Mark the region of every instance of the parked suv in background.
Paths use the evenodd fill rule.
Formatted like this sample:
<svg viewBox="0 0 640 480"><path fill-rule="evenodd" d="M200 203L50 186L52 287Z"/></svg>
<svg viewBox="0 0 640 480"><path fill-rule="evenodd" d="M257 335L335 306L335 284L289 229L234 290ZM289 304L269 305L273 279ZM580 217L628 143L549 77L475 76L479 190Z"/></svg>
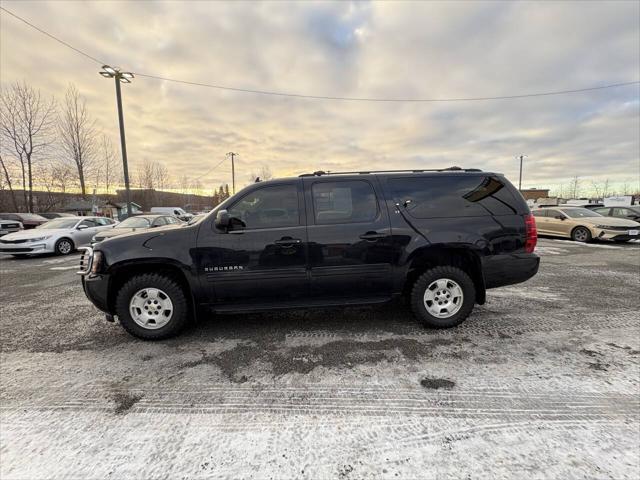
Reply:
<svg viewBox="0 0 640 480"><path fill-rule="evenodd" d="M355 172L340 174L316 173L252 184L221 204L199 223L146 231L115 238L85 250L81 262L82 285L89 299L111 319L117 314L122 326L131 334L144 339L159 339L177 334L192 316L201 317L209 313L243 312L290 308L369 304L380 303L402 295L407 297L416 316L429 327L452 327L465 320L475 305L485 303L485 289L523 282L537 273L540 258L533 253L537 240L535 222L521 194L500 174L454 168L436 171Z"/></svg>

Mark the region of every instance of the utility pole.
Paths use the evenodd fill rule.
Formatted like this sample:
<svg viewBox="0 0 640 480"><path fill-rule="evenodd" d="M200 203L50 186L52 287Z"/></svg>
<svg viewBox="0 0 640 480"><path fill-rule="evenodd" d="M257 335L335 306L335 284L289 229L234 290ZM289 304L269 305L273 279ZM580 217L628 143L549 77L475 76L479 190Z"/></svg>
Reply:
<svg viewBox="0 0 640 480"><path fill-rule="evenodd" d="M127 210L127 218L131 216L132 212L130 194L130 188L128 166L126 147L122 101L120 83L130 83L134 76L131 72L122 72L120 69L112 67L108 65L103 65L103 70L98 73L106 78L114 78L115 80L116 94L118 113L122 156L126 196Z"/></svg>
<svg viewBox="0 0 640 480"><path fill-rule="evenodd" d="M238 154L234 152L227 152L226 156L231 158L232 172L232 190L234 195L236 193L235 184L235 161L234 163L235 157L239 155Z"/></svg>
<svg viewBox="0 0 640 480"><path fill-rule="evenodd" d="M519 183L518 190L521 191L522 189L522 177L523 163L523 159L528 156L526 155L521 155L518 157L520 161L519 178Z"/></svg>

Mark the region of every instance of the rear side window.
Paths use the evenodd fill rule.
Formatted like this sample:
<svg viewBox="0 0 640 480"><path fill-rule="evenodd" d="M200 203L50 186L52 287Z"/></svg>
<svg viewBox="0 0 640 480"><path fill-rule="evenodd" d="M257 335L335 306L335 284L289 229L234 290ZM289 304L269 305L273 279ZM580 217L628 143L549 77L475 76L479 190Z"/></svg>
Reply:
<svg viewBox="0 0 640 480"><path fill-rule="evenodd" d="M412 217L421 218L467 217L493 215L508 215L517 213L517 205L513 196L502 180L496 177L488 177L475 176L436 176L391 178L388 182L390 193L395 203L405 204L408 212Z"/></svg>
<svg viewBox="0 0 640 480"><path fill-rule="evenodd" d="M319 182L312 184L312 192L315 222L317 224L356 223L373 221L377 217L378 211L377 201L374 190L369 182L356 180L358 181Z"/></svg>
<svg viewBox="0 0 640 480"><path fill-rule="evenodd" d="M547 216L548 211L543 209L538 209L540 210L533 210L532 213L535 217L547 217L548 215Z"/></svg>

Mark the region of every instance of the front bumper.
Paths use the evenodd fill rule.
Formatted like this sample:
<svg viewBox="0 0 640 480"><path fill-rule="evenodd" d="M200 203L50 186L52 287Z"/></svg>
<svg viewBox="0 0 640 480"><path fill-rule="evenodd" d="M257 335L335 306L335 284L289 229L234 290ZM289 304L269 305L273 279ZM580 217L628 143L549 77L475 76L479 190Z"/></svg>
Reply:
<svg viewBox="0 0 640 480"><path fill-rule="evenodd" d="M623 230L613 230L596 228L592 229L592 234L593 238L604 240L609 240L618 241L627 240L640 239L640 226L636 229L631 228Z"/></svg>
<svg viewBox="0 0 640 480"><path fill-rule="evenodd" d="M106 313L114 315L114 312L109 309L109 300L108 296L110 277L108 274L95 274L91 275L83 275L81 278L83 289L88 299L100 310Z"/></svg>
<svg viewBox="0 0 640 480"><path fill-rule="evenodd" d="M39 242L9 243L2 243L0 240L0 253L15 254L29 254L50 253L54 251L54 247L45 241Z"/></svg>

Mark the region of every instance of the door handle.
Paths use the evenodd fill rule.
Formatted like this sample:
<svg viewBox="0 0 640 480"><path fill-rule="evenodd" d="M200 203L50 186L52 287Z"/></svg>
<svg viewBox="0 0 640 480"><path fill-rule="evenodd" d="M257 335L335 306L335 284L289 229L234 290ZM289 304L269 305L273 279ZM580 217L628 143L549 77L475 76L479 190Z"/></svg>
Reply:
<svg viewBox="0 0 640 480"><path fill-rule="evenodd" d="M372 231L366 233L359 236L359 238L368 241L372 241L383 238L387 235Z"/></svg>
<svg viewBox="0 0 640 480"><path fill-rule="evenodd" d="M284 246L290 245L299 244L301 243L301 239L288 237L284 237L280 239L275 241L274 244Z"/></svg>

